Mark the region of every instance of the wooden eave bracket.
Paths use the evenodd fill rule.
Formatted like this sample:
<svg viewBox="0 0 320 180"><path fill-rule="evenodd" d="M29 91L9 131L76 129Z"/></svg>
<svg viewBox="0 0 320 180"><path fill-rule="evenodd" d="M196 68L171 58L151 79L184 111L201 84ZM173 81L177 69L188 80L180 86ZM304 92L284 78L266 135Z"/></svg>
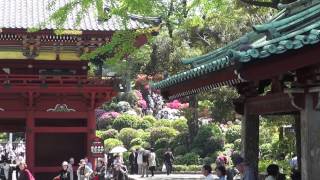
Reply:
<svg viewBox="0 0 320 180"><path fill-rule="evenodd" d="M296 108L297 110L302 111L304 108L300 106L295 102L295 98L294 94L304 94L305 92L306 91L302 88L286 88L288 89L284 89L284 93L288 94L289 97L291 102L292 106Z"/></svg>
<svg viewBox="0 0 320 180"><path fill-rule="evenodd" d="M309 88L308 92L311 93L316 93L317 95L317 103L315 105L315 110L320 111L320 87L319 86L317 87L313 87Z"/></svg>

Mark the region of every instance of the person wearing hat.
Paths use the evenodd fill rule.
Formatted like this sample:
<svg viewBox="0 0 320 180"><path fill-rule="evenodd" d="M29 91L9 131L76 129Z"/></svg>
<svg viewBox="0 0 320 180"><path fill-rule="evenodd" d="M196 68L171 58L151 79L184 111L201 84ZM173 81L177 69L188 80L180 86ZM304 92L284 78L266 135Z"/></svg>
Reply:
<svg viewBox="0 0 320 180"><path fill-rule="evenodd" d="M240 173L242 178L240 179L243 180L257 180L257 178L255 177L253 169L250 167L249 163L245 162L243 158L239 156L239 157L236 158L234 163L236 167L236 168L239 172Z"/></svg>
<svg viewBox="0 0 320 180"><path fill-rule="evenodd" d="M68 163L67 161L63 161L62 166L62 170L58 173L60 174L53 179L55 180L71 180L70 176L70 172L68 170Z"/></svg>
<svg viewBox="0 0 320 180"><path fill-rule="evenodd" d="M90 177L93 172L92 169L89 168L86 164L85 160L83 159L81 159L79 165L79 167L77 171L78 180L89 180Z"/></svg>

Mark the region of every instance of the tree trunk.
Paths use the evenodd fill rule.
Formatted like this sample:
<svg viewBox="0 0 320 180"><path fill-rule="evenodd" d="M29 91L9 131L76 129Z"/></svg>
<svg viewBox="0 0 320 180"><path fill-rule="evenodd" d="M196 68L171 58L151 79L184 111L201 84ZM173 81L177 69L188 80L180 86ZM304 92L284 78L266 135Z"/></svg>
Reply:
<svg viewBox="0 0 320 180"><path fill-rule="evenodd" d="M193 142L194 137L197 135L199 127L198 116L198 109L197 111L198 105L198 100L197 95L193 95L191 96L190 97L189 104L191 112L191 115L188 120L189 136L190 143L191 142Z"/></svg>
<svg viewBox="0 0 320 180"><path fill-rule="evenodd" d="M152 74L156 74L158 69L157 70L158 58L157 53L158 49L158 45L155 43L153 43L152 46L152 52L150 56L150 61L147 65L145 71L146 74L150 75Z"/></svg>

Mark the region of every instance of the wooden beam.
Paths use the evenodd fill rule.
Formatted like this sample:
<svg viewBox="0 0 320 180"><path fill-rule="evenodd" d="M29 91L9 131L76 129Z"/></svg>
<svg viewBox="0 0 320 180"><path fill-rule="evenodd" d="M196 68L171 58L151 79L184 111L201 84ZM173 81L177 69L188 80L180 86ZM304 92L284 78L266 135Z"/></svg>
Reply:
<svg viewBox="0 0 320 180"><path fill-rule="evenodd" d="M248 108L247 110L249 114L264 115L270 114L285 113L296 113L300 111L298 110L292 106L291 101L291 100L287 94L281 93L276 93L274 94L270 94L263 96L259 96L247 98L245 102Z"/></svg>
<svg viewBox="0 0 320 180"><path fill-rule="evenodd" d="M240 70L240 73L244 79L252 81L260 80L269 79L276 76L287 73L289 71L293 71L301 68L320 63L319 53L320 49L320 44L306 46L298 50L291 50L285 53L271 56L266 59L261 60L257 60L251 63L244 64Z"/></svg>
<svg viewBox="0 0 320 180"><path fill-rule="evenodd" d="M35 118L49 118L51 117L55 119L86 119L87 117L87 112L48 112L36 111L34 115Z"/></svg>
<svg viewBox="0 0 320 180"><path fill-rule="evenodd" d="M35 127L34 129L33 127L33 132L38 133L85 133L89 131L89 129L85 127Z"/></svg>

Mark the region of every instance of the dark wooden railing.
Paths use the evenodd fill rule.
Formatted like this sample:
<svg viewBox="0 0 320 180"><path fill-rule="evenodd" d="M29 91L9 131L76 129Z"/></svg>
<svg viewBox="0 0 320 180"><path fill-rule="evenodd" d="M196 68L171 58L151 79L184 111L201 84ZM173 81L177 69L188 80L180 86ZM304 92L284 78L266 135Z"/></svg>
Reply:
<svg viewBox="0 0 320 180"><path fill-rule="evenodd" d="M83 85L88 86L112 86L116 85L119 81L120 79L116 77L92 77L84 75L15 75L11 74L9 75L0 75L0 84L4 85L25 86L37 86L41 85L54 86L73 86L77 85L79 86Z"/></svg>

